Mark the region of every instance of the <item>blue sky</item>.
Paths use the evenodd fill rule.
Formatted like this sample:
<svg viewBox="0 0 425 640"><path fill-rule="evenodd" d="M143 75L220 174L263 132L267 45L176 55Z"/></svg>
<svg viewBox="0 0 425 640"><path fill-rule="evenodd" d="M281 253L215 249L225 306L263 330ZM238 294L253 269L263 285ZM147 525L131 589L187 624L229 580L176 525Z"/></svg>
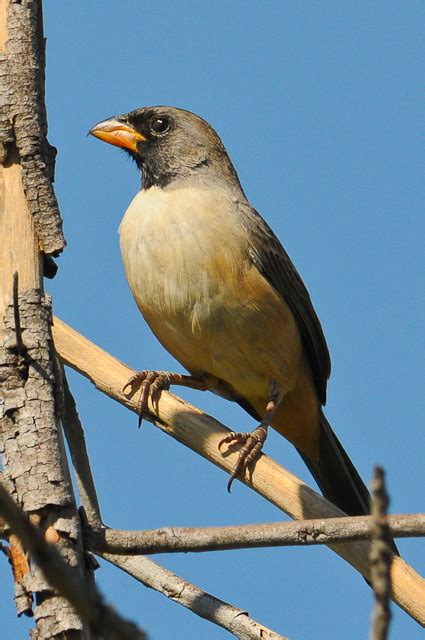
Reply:
<svg viewBox="0 0 425 640"><path fill-rule="evenodd" d="M140 184L135 166L119 151L85 136L91 125L107 117L151 104L168 104L193 110L211 122L224 141L249 199L273 227L305 280L324 328L333 362L326 414L364 478L369 481L374 463L385 466L394 512L424 512L424 441L423 168L419 131L422 113L424 3L418 2L380 2L182 1L60 2L47 0L44 8L47 43L47 98L50 142L58 147L56 186L68 242L56 280L48 283L57 316L134 368L182 370L156 341L140 317L125 281L116 232L123 213ZM229 497L224 474L147 423L138 432L136 417L103 396L77 374L69 376L84 425L105 523L116 528L146 528L170 525L200 526L280 520L283 514L237 482ZM361 577L326 548L289 548L160 557L165 566L219 597L249 611L254 618L294 640L341 638L355 640L367 637L373 596ZM124 614L145 626L153 640L183 637L216 640L228 635L103 563L96 580L106 596ZM234 429L251 429L255 423L237 407L211 395L185 391L181 394ZM272 433L264 450L309 483L311 477L288 442ZM4 639L24 637L27 623L14 620L9 580L0 580L0 611ZM421 638L422 630L394 606L391 638ZM424 542L406 539L398 544L403 555L418 570L424 572Z"/></svg>

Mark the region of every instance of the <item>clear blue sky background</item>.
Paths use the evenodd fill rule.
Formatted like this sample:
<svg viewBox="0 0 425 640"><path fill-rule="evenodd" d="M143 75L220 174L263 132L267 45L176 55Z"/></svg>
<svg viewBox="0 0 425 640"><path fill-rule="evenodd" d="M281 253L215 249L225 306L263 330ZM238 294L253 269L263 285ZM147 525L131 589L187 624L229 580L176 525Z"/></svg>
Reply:
<svg viewBox="0 0 425 640"><path fill-rule="evenodd" d="M86 136L87 130L98 121L143 105L168 104L194 110L212 123L224 140L249 199L275 229L305 280L323 324L334 363L326 414L367 482L375 462L386 467L393 512L424 512L424 438L423 171L420 139L422 109L424 4L420 2L324 2L182 1L45 2L45 30L47 38L47 96L50 142L58 147L56 186L68 242L57 278L48 285L57 315L132 367L182 370L157 343L140 317L124 279L116 227L140 183L135 167L117 150ZM147 423L138 432L136 417L99 393L77 374L69 375L84 425L105 523L122 528L242 523L280 520L283 514L237 482L229 497L224 474ZM249 611L253 617L294 640L367 638L372 600L371 590L354 570L325 548L278 549L160 557L167 567L219 597ZM98 585L122 613L144 625L153 640L184 637L212 640L228 637L225 632L144 587L104 563L97 573ZM253 421L236 406L207 394L184 392L184 396L236 430L253 428ZM272 433L264 450L309 483L310 476L289 443ZM1 581L0 613L4 640L25 637L26 622L14 621L9 580ZM394 606L391 638L422 639L420 627ZM420 571L425 574L423 541L400 541L401 553Z"/></svg>

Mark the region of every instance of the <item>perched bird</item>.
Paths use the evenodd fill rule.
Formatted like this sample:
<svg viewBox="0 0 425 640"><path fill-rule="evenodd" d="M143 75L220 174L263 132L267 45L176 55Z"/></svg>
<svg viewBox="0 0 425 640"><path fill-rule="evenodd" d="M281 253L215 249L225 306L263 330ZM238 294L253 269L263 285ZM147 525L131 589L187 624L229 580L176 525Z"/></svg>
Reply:
<svg viewBox="0 0 425 640"><path fill-rule="evenodd" d="M166 106L142 108L98 123L89 131L93 136L127 150L141 171L142 187L129 206L120 227L120 245L128 283L141 313L160 342L187 370L189 375L144 370L129 382L141 385L141 413L146 412L149 394L157 399L161 390L175 384L212 391L239 404L260 423L251 433L232 433L220 443L241 443L241 450L227 487L259 454L270 425L294 444L326 498L351 515L369 513L369 492L322 412L330 370L330 357L322 329L305 286L281 243L261 216L248 202L226 150L214 129L204 120L191 112Z"/></svg>

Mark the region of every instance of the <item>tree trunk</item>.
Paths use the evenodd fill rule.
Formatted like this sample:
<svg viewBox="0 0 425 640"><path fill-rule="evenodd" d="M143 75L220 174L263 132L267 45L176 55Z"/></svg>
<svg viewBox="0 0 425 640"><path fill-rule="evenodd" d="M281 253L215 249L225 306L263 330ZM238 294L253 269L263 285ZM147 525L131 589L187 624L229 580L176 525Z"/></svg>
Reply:
<svg viewBox="0 0 425 640"><path fill-rule="evenodd" d="M68 563L83 574L85 568L81 529L59 425L61 382L51 335L51 301L43 291L43 264L46 256L63 249L62 225L52 185L54 152L46 140L47 122L44 101L44 45L41 2L34 0L0 0L0 103L1 107L0 132L3 165L0 170L0 334L2 349L0 355L0 429L5 485L15 500L41 529L48 541L55 543ZM18 614L35 614L36 625L31 634L33 638L87 638L80 620L67 601L53 591L39 570L28 562L16 538L10 535L10 552L15 582L15 597ZM15 272L15 293L13 297L13 285Z"/></svg>

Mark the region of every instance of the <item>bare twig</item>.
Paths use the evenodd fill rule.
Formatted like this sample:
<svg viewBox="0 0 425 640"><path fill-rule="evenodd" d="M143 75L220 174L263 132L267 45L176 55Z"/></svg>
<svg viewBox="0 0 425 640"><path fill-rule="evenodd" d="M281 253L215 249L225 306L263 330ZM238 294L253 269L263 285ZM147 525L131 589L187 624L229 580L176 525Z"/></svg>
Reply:
<svg viewBox="0 0 425 640"><path fill-rule="evenodd" d="M113 554L99 552L98 555L123 570L146 586L159 592L179 604L189 609L199 616L220 626L242 640L252 640L256 639L269 640L288 640L288 639L265 627L249 617L247 612L222 601L145 557L135 557L117 556Z"/></svg>
<svg viewBox="0 0 425 640"><path fill-rule="evenodd" d="M372 485L372 492L371 511L374 523L373 529L372 546L370 555L371 571L371 582L375 595L375 605L372 624L371 640L386 640L391 617L390 606L391 584L390 567L393 554L391 550L392 538L386 515L389 503L388 495L386 491L384 473L383 469L377 466L374 470L374 475Z"/></svg>
<svg viewBox="0 0 425 640"><path fill-rule="evenodd" d="M231 453L226 457L219 454L218 443L228 431L224 426L198 409L169 392L162 392L156 416L154 407L150 406L151 413L148 418L160 429L228 472L234 466L236 454ZM55 317L53 331L56 350L62 362L69 365L90 379L96 387L134 412L138 412L138 397L123 397L122 388L134 372L112 356L79 334ZM337 517L345 514L267 456L263 454L255 465L255 469L245 475L243 481L261 495L295 519ZM392 598L410 615L421 624L425 626L425 580L400 558L396 556L391 563ZM357 541L350 543L336 543L328 546L368 578L370 569L369 560L370 543Z"/></svg>
<svg viewBox="0 0 425 640"><path fill-rule="evenodd" d="M197 528L171 527L152 530L130 531L112 529L105 527L94 532L94 550L126 555L149 554L181 552L200 552L247 548L287 546L321 545L330 543L369 539L374 533L374 524L371 516L320 519L245 525ZM394 515L387 518L390 537L425 537L425 514L413 514L411 515Z"/></svg>
<svg viewBox="0 0 425 640"><path fill-rule="evenodd" d="M78 489L82 505L84 509L88 524L95 529L101 526L101 521L100 508L89 460L86 447L84 432L76 407L74 399L69 387L65 373L64 368L61 366L64 398L62 421L75 472Z"/></svg>
<svg viewBox="0 0 425 640"><path fill-rule="evenodd" d="M64 596L75 609L83 621L92 626L95 631L112 640L146 640L146 635L133 624L122 618L110 607L105 605L99 592L80 577L76 570L68 566L54 546L46 542L40 532L14 502L2 485L0 485L0 511L10 528L19 539L24 547L41 570L52 587Z"/></svg>

